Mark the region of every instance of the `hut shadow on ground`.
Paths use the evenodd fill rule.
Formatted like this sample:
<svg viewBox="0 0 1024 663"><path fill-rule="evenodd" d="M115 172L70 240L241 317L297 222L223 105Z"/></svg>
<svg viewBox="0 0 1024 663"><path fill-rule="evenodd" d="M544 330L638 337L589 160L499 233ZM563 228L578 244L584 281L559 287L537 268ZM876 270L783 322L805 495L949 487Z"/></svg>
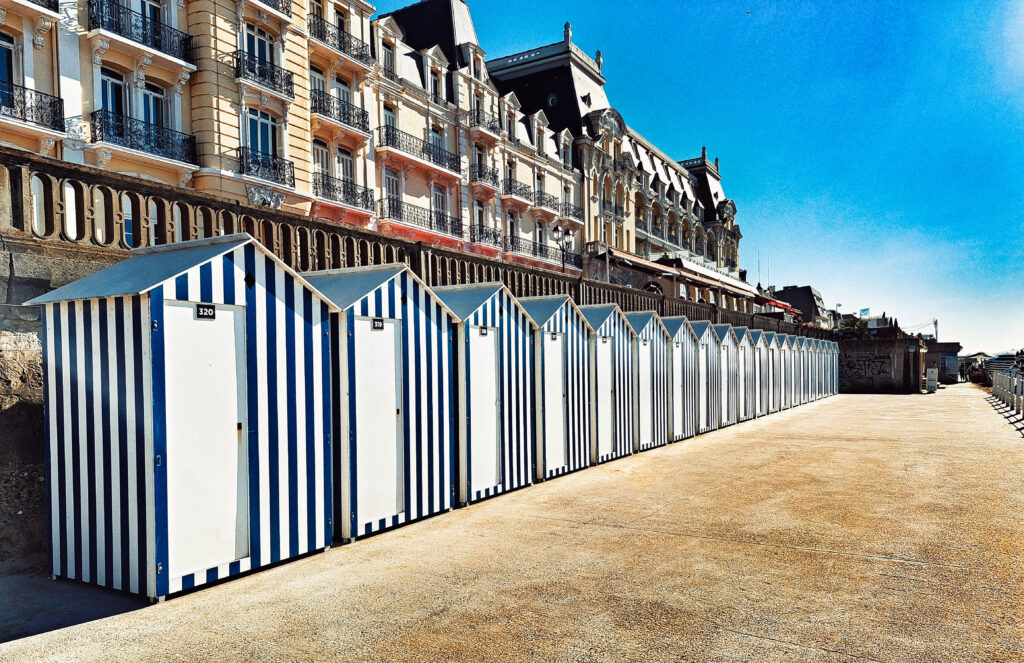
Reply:
<svg viewBox="0 0 1024 663"><path fill-rule="evenodd" d="M1000 400L996 397L989 395L986 399L997 413L1003 416L1014 429L1024 437L1024 415L1020 415L1012 408L1007 406Z"/></svg>
<svg viewBox="0 0 1024 663"><path fill-rule="evenodd" d="M45 559L40 556L29 560L0 563L0 643L7 642L139 609L148 606L147 599L78 582L63 580L51 580L45 568Z"/></svg>

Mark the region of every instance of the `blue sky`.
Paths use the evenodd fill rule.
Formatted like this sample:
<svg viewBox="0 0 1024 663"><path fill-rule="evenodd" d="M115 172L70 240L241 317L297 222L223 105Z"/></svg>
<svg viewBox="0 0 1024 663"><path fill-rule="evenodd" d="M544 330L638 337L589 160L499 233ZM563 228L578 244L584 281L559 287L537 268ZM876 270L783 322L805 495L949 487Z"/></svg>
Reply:
<svg viewBox="0 0 1024 663"><path fill-rule="evenodd" d="M1006 351L1024 345L1024 265L1024 0L832 3L692 1L625 3L607 0L488 2L469 2L481 44L490 58L561 40L564 21L572 22L574 42L590 54L602 50L609 100L633 127L677 160L699 155L702 144L720 160L725 192L736 201L742 233L741 262L753 282L767 283L769 259L773 284L814 284L830 306L840 302L847 313L863 308L896 315L904 327L938 317L941 340L961 340L966 350ZM381 12L409 3L379 2Z"/></svg>

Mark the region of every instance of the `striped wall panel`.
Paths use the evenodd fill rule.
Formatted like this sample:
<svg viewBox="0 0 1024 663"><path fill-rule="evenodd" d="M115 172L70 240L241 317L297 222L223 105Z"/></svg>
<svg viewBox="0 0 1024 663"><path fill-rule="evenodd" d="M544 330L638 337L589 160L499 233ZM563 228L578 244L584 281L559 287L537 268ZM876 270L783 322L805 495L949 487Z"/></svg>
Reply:
<svg viewBox="0 0 1024 663"><path fill-rule="evenodd" d="M613 345L612 357L615 383L614 401L615 405L614 420L615 438L613 452L597 456L595 462L600 463L632 454L634 447L634 438L635 414L633 406L634 400L633 359L634 333L621 313L617 310L596 329L595 342L601 342L601 337L607 337ZM596 449L596 442L591 449Z"/></svg>
<svg viewBox="0 0 1024 663"><path fill-rule="evenodd" d="M549 467L546 456L537 458L543 469L543 477L548 479L590 466L591 406L589 371L590 361L591 335L588 325L573 304L567 300L551 318L545 322L539 333L554 333L563 334L565 338L565 350L562 369L566 378L567 424L567 447L566 464L558 467ZM535 347L539 357L536 383L538 390L538 398L545 402L548 396L544 391L543 369L546 359L543 343L537 343ZM539 424L536 430L542 454L544 447L544 428Z"/></svg>
<svg viewBox="0 0 1024 663"><path fill-rule="evenodd" d="M768 387L768 414L776 413L782 409L782 368L781 351L777 335L770 332L765 335L768 360L768 374L769 378Z"/></svg>
<svg viewBox="0 0 1024 663"><path fill-rule="evenodd" d="M697 359L699 388L701 402L698 403L698 435L718 429L721 424L721 373L720 366L721 358L719 338L711 327L709 322L695 325L698 334Z"/></svg>
<svg viewBox="0 0 1024 663"><path fill-rule="evenodd" d="M720 344L720 379L726 382L722 387L722 398L727 399L721 404L721 426L723 427L735 424L738 420L739 401L738 392L740 384L739 378L738 347L735 335L732 331L731 326L725 325L717 325L715 330L719 332Z"/></svg>
<svg viewBox="0 0 1024 663"><path fill-rule="evenodd" d="M737 364L737 378L738 394L742 391L742 404L738 399L737 406L737 421L744 421L754 418L756 414L758 391L756 382L758 374L755 364L756 358L749 330L745 330L742 339L737 342L737 358L743 357Z"/></svg>
<svg viewBox="0 0 1024 663"><path fill-rule="evenodd" d="M500 420L501 441L500 482L495 488L473 492L467 500L471 502L486 498L533 483L534 422L533 345L532 323L515 303L508 291L504 288L496 293L464 322L462 329L466 366L472 366L468 346L472 326L485 326L499 328L499 378L501 403ZM472 397L472 371L466 371L466 393ZM467 468L472 466L467 443Z"/></svg>
<svg viewBox="0 0 1024 663"><path fill-rule="evenodd" d="M698 400L701 392L698 382L698 371L697 356L698 341L684 317L672 339L672 352L681 354L680 360L671 362L672 420L671 441L679 441L697 435ZM682 417L679 421L675 415L675 399L681 399ZM665 318L666 324L673 318ZM681 371L676 371L677 365L681 367Z"/></svg>
<svg viewBox="0 0 1024 663"><path fill-rule="evenodd" d="M669 425L671 414L670 374L671 370L671 338L658 317L654 315L649 322L640 329L635 329L637 336L637 352L649 351L652 355L652 368L651 401L653 409L652 439L644 440L638 436L638 450L644 450L665 445L669 440ZM637 389L642 389L638 382Z"/></svg>
<svg viewBox="0 0 1024 663"><path fill-rule="evenodd" d="M344 345L347 356L337 378L347 380L349 393L355 394L359 349L348 338L355 316L401 319L401 358L404 375L402 396L404 459L404 510L389 518L370 520L360 517L355 497L358 485L355 421L350 404L338 401L334 423L339 450L343 444L348 449L344 466L341 453L335 453L335 503L339 514L347 514L349 532L352 537L363 536L448 510L453 507L455 480L455 412L453 358L453 322L448 313L408 271L403 271L353 304L342 315L340 336L347 341ZM342 504L342 476L348 478L351 503ZM339 383L334 390L336 400L343 391ZM334 364L341 367L341 357L335 357Z"/></svg>

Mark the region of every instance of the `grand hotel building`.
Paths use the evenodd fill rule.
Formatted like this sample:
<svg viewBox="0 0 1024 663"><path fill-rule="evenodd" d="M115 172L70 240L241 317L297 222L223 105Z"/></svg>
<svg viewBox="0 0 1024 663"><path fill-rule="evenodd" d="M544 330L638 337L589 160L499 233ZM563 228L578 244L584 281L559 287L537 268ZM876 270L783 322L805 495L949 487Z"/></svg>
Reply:
<svg viewBox="0 0 1024 663"><path fill-rule="evenodd" d="M465 0L425 0L380 16L363 0L0 0L0 143L78 163L211 193L226 199L279 208L331 223L348 224L503 260L574 273L749 311L755 294L738 267L740 233L735 206L722 191L717 159L673 160L627 124L605 96L601 53L592 58L575 45L567 23L560 42L490 60L481 46ZM124 205L125 229L139 210Z"/></svg>

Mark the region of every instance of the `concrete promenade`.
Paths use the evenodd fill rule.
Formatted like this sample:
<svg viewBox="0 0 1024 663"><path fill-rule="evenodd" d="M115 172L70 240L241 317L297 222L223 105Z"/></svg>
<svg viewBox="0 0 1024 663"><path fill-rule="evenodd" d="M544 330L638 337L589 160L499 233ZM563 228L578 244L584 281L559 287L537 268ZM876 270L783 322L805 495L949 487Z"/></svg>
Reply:
<svg viewBox="0 0 1024 663"><path fill-rule="evenodd" d="M0 578L0 641L0 661L172 660L177 661L433 660L706 661L1011 661L1024 659L1024 439L975 386L957 385L933 395L844 395L574 474L153 606L104 591L38 577Z"/></svg>

